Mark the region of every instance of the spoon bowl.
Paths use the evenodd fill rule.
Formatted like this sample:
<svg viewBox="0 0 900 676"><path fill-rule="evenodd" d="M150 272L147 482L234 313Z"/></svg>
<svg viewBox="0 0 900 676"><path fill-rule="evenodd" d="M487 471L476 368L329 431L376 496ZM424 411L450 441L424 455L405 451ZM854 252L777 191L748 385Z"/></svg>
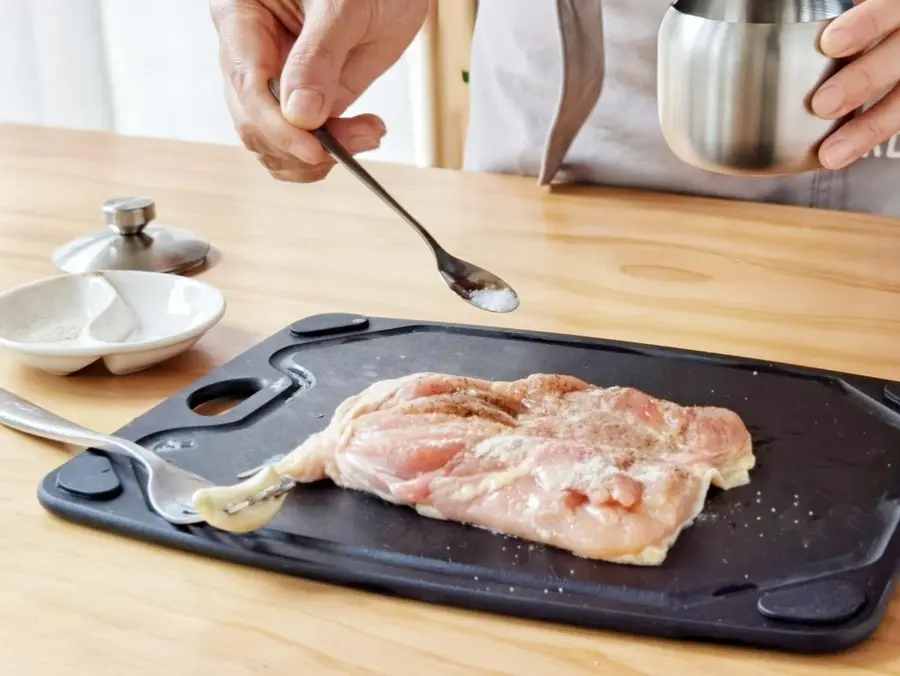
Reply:
<svg viewBox="0 0 900 676"><path fill-rule="evenodd" d="M504 313L514 311L519 305L518 295L506 282L496 275L474 264L451 255L439 247L435 252L439 271L442 278L451 290L475 307L489 312Z"/></svg>
<svg viewBox="0 0 900 676"><path fill-rule="evenodd" d="M519 305L518 295L511 286L498 276L476 265L454 256L441 247L432 235L395 200L355 159L334 137L324 126L312 132L330 155L370 189L416 230L433 252L441 277L452 291L476 308L490 312L503 313L514 311ZM280 100L279 81L270 78L268 85L270 92L276 100Z"/></svg>

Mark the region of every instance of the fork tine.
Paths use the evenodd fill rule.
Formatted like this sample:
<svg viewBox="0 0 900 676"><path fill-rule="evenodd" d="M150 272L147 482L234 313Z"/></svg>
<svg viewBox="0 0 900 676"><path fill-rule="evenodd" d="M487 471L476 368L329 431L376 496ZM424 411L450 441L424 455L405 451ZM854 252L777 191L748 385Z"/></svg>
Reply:
<svg viewBox="0 0 900 676"><path fill-rule="evenodd" d="M266 463L262 464L247 470L245 470L237 474L236 473L236 477L241 480L247 479L261 470L266 467Z"/></svg>
<svg viewBox="0 0 900 676"><path fill-rule="evenodd" d="M267 488L253 495L246 499L236 503L231 503L226 506L225 511L230 515L237 513L247 508L264 500L280 497L292 489L297 483L288 477L282 476L279 484Z"/></svg>
<svg viewBox="0 0 900 676"><path fill-rule="evenodd" d="M284 458L284 454L278 454L267 460L263 463L250 469L242 471L235 476L239 479L242 480L246 479L267 467L275 464Z"/></svg>

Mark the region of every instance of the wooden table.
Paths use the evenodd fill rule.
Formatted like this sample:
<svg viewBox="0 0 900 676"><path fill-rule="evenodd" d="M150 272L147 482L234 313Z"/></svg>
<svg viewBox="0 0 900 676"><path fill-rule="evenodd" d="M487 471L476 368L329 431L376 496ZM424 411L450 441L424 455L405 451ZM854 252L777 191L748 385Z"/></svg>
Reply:
<svg viewBox="0 0 900 676"><path fill-rule="evenodd" d="M224 289L230 306L224 320L189 353L143 374L117 378L94 371L67 379L30 371L0 355L0 385L89 427L110 432L294 319L318 312L337 311L508 326L658 343L785 361L900 379L900 223L874 217L599 189L573 189L549 195L531 180L379 165L376 173L449 249L500 273L517 287L524 302L512 316L486 315L463 304L444 288L422 243L391 212L340 169L321 185L279 185L242 149L0 125L0 289L56 273L49 258L55 246L100 227L100 202L122 194L148 194L158 201L159 219L207 235L218 252L202 278ZM706 668L734 676L761 674L900 674L900 604L894 603L876 636L853 652L827 657L801 657L581 630L402 601L218 562L71 525L44 512L34 496L39 479L69 456L58 446L2 429L0 459L0 671L4 676L85 675L373 674L423 676L462 674L695 674Z"/></svg>

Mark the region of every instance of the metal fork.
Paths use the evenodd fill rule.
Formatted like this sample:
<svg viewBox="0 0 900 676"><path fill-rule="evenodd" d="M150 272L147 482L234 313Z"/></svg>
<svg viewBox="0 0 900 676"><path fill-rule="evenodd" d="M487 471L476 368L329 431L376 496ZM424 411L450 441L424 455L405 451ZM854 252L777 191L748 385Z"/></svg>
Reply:
<svg viewBox="0 0 900 676"><path fill-rule="evenodd" d="M173 524L182 525L199 523L205 521L193 506L192 497L197 489L215 487L214 483L169 463L153 452L125 439L93 431L60 417L5 390L0 387L0 424L34 436L88 447L107 452L112 452L132 458L141 463L148 473L147 493L151 506L156 513ZM234 513L262 499L277 497L291 487L286 483L280 491L265 491L265 495L254 496L244 503L226 508L227 512Z"/></svg>

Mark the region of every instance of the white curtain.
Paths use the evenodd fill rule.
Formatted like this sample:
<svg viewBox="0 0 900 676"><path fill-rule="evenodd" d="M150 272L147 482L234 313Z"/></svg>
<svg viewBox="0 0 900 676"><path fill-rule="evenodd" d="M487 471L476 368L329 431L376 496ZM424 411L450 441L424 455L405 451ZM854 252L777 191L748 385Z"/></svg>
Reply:
<svg viewBox="0 0 900 676"><path fill-rule="evenodd" d="M0 121L108 131L124 134L231 144L239 143L222 96L222 82L218 67L216 37L209 15L207 0L0 0ZM349 112L372 112L384 118L389 131L380 149L366 154L368 159L422 165L431 164L426 49L420 37L398 64L382 76Z"/></svg>

